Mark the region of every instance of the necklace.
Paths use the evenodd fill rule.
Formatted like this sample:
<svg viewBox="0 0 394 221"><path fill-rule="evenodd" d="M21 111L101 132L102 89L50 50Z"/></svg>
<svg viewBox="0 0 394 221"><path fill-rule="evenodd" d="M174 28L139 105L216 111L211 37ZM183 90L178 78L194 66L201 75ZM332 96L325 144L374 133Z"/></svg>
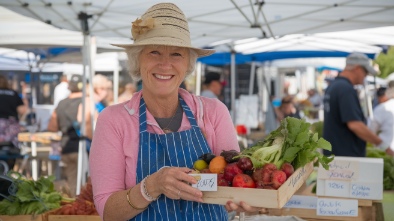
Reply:
<svg viewBox="0 0 394 221"><path fill-rule="evenodd" d="M170 125L177 113L178 112L179 102L178 103L178 104L173 115L172 116L170 120L165 127L164 127L159 124L159 125L162 129L164 133L169 133L173 132L169 127Z"/></svg>

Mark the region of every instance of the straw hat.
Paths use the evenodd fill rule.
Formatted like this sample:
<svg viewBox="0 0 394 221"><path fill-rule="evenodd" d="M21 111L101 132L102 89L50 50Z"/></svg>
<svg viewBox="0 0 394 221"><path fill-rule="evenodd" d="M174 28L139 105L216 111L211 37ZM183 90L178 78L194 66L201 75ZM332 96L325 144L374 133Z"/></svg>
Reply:
<svg viewBox="0 0 394 221"><path fill-rule="evenodd" d="M132 24L131 32L134 40L134 44L112 44L112 45L124 48L128 48L136 46L147 45L156 45L173 46L189 48L193 49L197 53L199 57L207 56L213 54L215 50L202 49L193 47L192 48L189 29L187 19L183 12L175 5L171 3L160 3L151 7L142 15L140 19L136 19Z"/></svg>

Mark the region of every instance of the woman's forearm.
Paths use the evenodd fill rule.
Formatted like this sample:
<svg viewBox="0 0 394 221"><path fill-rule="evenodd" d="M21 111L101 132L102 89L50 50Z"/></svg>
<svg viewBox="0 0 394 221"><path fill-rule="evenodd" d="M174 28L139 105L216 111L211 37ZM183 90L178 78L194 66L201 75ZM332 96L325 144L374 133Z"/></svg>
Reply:
<svg viewBox="0 0 394 221"><path fill-rule="evenodd" d="M130 191L128 195L129 195L129 200L131 204L135 207L141 209L136 209L131 206L128 201L126 196L129 190L130 189L119 191L114 193L110 196L105 204L104 213L103 212L104 221L121 221L128 220L134 217L145 210L145 209L151 202L146 201L141 194L140 189L140 184L136 184Z"/></svg>

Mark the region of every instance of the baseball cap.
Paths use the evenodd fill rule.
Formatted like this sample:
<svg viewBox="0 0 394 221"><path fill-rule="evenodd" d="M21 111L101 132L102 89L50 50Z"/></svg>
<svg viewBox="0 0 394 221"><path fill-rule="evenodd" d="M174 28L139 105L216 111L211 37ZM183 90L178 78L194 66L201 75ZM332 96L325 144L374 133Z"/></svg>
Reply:
<svg viewBox="0 0 394 221"><path fill-rule="evenodd" d="M348 55L346 59L346 64L349 65L359 65L365 68L369 74L374 75L378 74L377 73L377 71L373 68L369 59L365 54L361 53L352 53Z"/></svg>
<svg viewBox="0 0 394 221"><path fill-rule="evenodd" d="M83 84L82 81L82 76L80 75L74 75L76 74L72 75L68 83L70 85L68 86L70 91L73 92L78 92L82 91Z"/></svg>
<svg viewBox="0 0 394 221"><path fill-rule="evenodd" d="M208 72L205 76L204 84L209 84L213 81L217 81L222 83L220 79L220 74L215 72Z"/></svg>

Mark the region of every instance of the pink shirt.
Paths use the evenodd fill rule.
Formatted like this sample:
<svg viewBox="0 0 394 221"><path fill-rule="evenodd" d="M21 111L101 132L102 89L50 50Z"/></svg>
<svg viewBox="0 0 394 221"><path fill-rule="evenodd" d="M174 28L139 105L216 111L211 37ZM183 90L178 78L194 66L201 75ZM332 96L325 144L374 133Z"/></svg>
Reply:
<svg viewBox="0 0 394 221"><path fill-rule="evenodd" d="M139 147L139 105L142 92L137 92L129 101L119 104L107 107L99 114L91 148L89 160L90 174L93 187L93 192L96 208L101 217L103 217L104 206L107 200L112 193L126 189L136 185L136 169ZM206 138L209 146L215 155L220 155L221 151L234 149L239 151L239 147L234 126L227 108L224 104L217 99L196 96L191 94L185 90L179 88L179 93L193 112L198 124ZM147 109L147 118L148 132L159 134L164 134L151 114ZM185 114L183 114L182 123L179 131L188 130L191 126Z"/></svg>

